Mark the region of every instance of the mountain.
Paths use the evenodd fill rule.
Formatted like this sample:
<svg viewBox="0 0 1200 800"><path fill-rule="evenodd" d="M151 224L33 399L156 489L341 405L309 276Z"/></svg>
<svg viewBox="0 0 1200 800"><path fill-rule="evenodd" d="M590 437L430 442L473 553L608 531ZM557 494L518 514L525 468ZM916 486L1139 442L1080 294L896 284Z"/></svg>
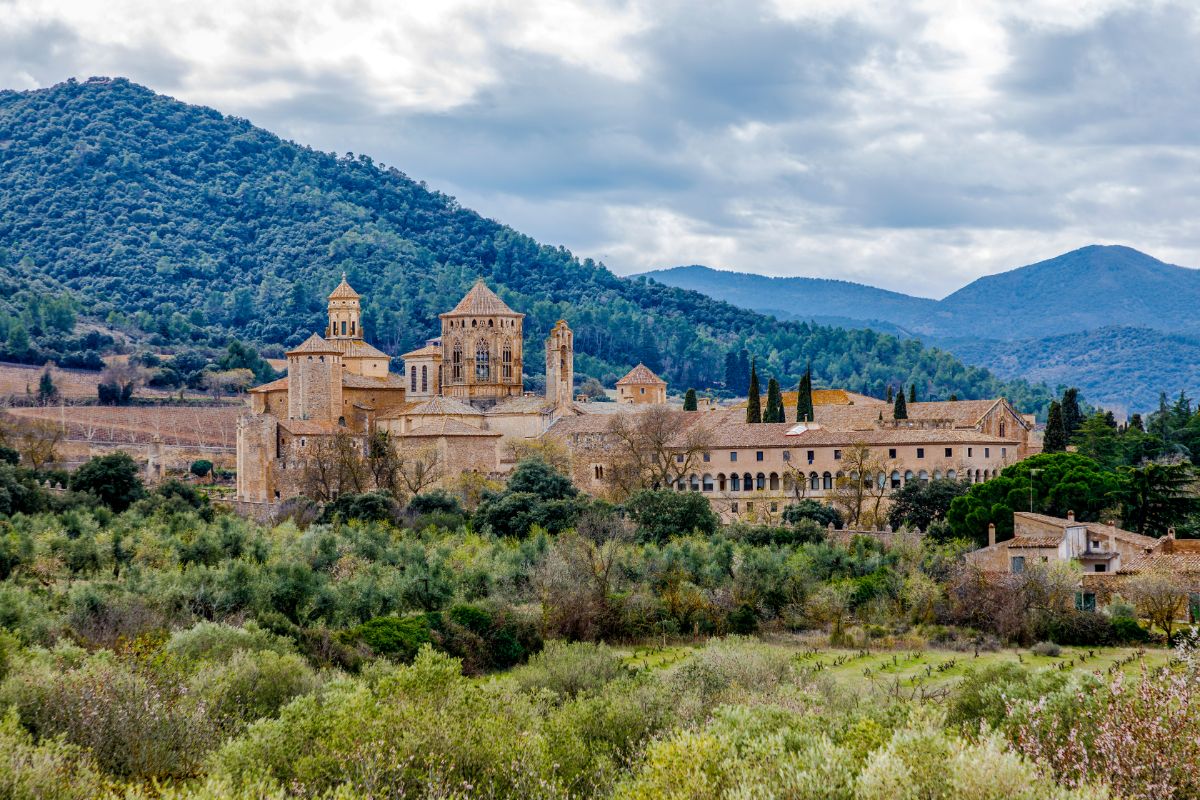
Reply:
<svg viewBox="0 0 1200 800"><path fill-rule="evenodd" d="M510 305L527 312L527 372L540 373L541 336L561 317L575 328L577 372L611 382L640 359L679 388L716 386L723 381L726 354L744 348L758 357L760 369L791 386L811 360L817 381L879 395L886 384L917 383L922 397L1006 395L1028 410L1043 406L1049 392L1021 381L1003 382L940 351L872 332L781 321L651 280L618 278L600 264L539 243L366 156L336 156L288 142L243 120L165 97L123 79L91 79L28 92L0 91L0 276L18 285L41 280L75 296L82 315L140 329L163 347L181 347L231 333L278 351L323 328L325 296L343 270L364 298L364 332L373 343L395 356L437 333L437 313L452 307L477 277L484 276Z"/></svg>
<svg viewBox="0 0 1200 800"><path fill-rule="evenodd" d="M1090 401L1115 409L1145 410L1156 406L1159 391L1200 393L1200 375L1193 367L1200 343L1200 270L1171 265L1128 247L1092 245L1031 265L979 279L937 302L849 282L798 277L776 278L690 266L649 272L646 276L668 285L688 288L744 307L772 313L779 318L831 323L850 328L868 328L903 336L914 336L1005 377L1021 377L1054 385L1078 385Z"/></svg>
<svg viewBox="0 0 1200 800"><path fill-rule="evenodd" d="M1165 391L1173 400L1182 389L1192 396L1200 395L1200 338L1166 334L1145 328L1108 327L1094 330L1015 342L975 338L942 341L938 343L970 363L986 364L1001 377L1020 377L1054 386L1069 385L1078 387L1089 402L1116 411L1144 411L1157 408L1160 391Z"/></svg>
<svg viewBox="0 0 1200 800"><path fill-rule="evenodd" d="M801 277L771 277L754 274L716 270L700 264L643 273L644 277L675 287L697 291L741 307L772 314L780 318L818 321L837 320L847 323L847 327L861 327L865 324L876 329L886 324L902 329L927 319L937 306L937 301L915 297L847 281Z"/></svg>
<svg viewBox="0 0 1200 800"><path fill-rule="evenodd" d="M1200 270L1167 264L1130 247L1091 245L1038 263L978 279L939 302L933 319L921 332L945 335L961 334L967 324L972 335L1009 340L1045 337L1112 326L1149 328L1167 333L1200 334Z"/></svg>

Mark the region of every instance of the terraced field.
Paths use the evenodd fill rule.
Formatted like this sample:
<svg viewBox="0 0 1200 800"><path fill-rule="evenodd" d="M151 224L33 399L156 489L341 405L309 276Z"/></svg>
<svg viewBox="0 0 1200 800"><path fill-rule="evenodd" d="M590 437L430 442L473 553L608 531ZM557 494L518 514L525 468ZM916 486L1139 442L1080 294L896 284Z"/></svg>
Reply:
<svg viewBox="0 0 1200 800"><path fill-rule="evenodd" d="M100 444L146 444L158 436L167 446L235 448L236 444L236 422L245 407L231 404L219 406L140 406L118 407L96 406L38 407L21 407L9 409L8 413L21 418L43 420L64 426L69 440Z"/></svg>

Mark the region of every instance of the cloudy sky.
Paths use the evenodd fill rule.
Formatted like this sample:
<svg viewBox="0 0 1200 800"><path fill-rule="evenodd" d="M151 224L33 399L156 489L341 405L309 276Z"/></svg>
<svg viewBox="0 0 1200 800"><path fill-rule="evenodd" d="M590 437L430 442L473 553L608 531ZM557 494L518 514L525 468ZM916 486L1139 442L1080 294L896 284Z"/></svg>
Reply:
<svg viewBox="0 0 1200 800"><path fill-rule="evenodd" d="M837 277L938 298L974 278L1095 242L1128 244L1175 263L1200 266L1200 4L1087 0L860 0L581 2L561 0L126 1L0 0L0 88L37 88L75 76L122 75L183 100L209 105L325 151L365 153L458 197L462 203L543 240L603 261L619 273L692 263L768 274Z"/></svg>

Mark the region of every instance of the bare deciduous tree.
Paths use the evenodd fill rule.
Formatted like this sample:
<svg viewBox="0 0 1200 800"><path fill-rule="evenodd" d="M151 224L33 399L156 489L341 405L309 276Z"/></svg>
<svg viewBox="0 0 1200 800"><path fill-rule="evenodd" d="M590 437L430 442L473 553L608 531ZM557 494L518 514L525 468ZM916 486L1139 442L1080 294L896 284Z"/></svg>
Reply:
<svg viewBox="0 0 1200 800"><path fill-rule="evenodd" d="M665 406L653 406L643 411L613 415L607 431L614 443L615 451L610 469L606 471L606 479L616 496L623 497L642 489L669 486L684 479L694 471L702 456L710 447L710 432L698 419L696 415L678 411Z"/></svg>
<svg viewBox="0 0 1200 800"><path fill-rule="evenodd" d="M1159 627L1170 637L1176 620L1180 617L1185 607L1187 588L1179 576L1164 570L1155 570L1141 573L1130 579L1123 587L1124 591L1137 608L1139 614Z"/></svg>

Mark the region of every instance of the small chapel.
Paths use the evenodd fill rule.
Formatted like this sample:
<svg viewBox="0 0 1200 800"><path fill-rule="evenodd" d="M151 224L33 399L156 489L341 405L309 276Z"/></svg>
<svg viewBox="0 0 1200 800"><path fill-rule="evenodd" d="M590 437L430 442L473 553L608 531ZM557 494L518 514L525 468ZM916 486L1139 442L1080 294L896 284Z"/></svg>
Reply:
<svg viewBox="0 0 1200 800"><path fill-rule="evenodd" d="M476 471L489 474L506 471L509 440L538 438L559 418L582 413L574 401L573 333L565 321L559 320L545 341L546 387L544 394L525 393L523 379L524 314L514 311L480 278L453 309L439 315L441 335L402 356L403 372L392 373L390 357L364 340L360 297L344 276L328 298L328 321L323 335L315 333L287 354L288 376L250 390L250 407L239 421L237 437L237 500L252 503L275 503L301 493L301 479L333 438L364 451L369 436L382 431L409 444L438 450L438 460L448 472Z"/></svg>

